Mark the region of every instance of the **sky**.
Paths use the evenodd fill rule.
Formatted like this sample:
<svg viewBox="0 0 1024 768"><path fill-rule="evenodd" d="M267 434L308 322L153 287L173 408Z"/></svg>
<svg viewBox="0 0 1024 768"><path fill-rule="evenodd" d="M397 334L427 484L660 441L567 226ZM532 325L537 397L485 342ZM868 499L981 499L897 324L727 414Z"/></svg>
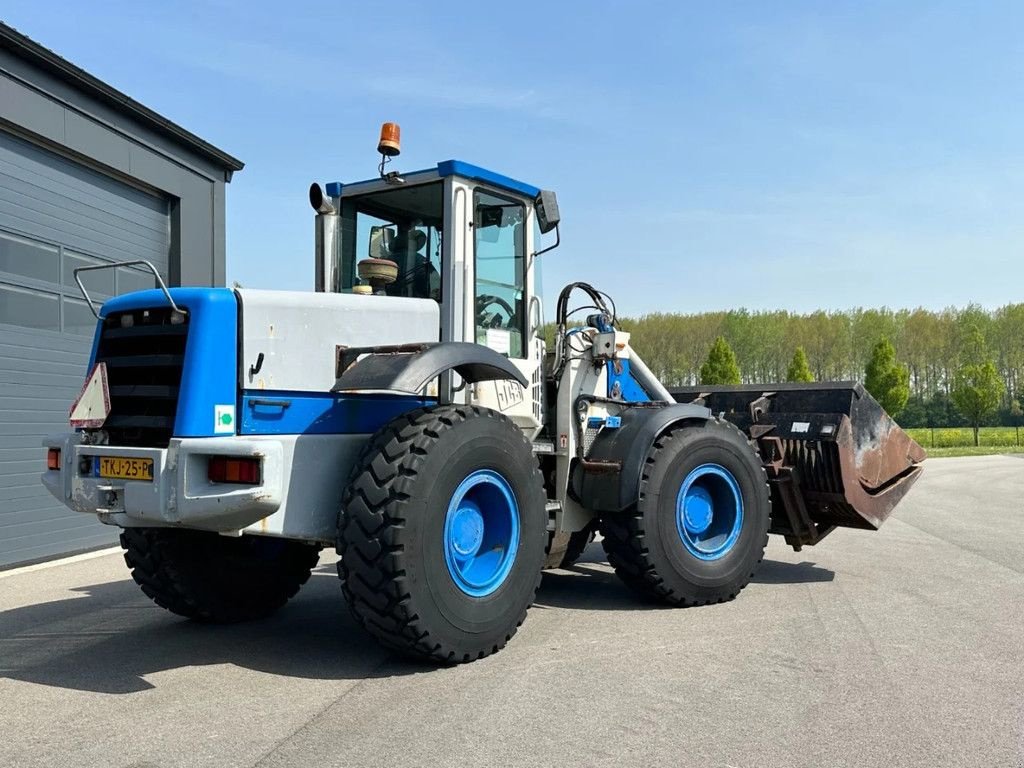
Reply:
<svg viewBox="0 0 1024 768"><path fill-rule="evenodd" d="M456 157L557 192L562 220L562 247L541 257L549 309L561 284L583 279L614 295L621 314L779 308L800 312L873 306L938 308L975 302L989 308L1024 299L1024 5L1019 2L635 2L403 3L68 2L58 8L35 0L4 0L0 18L69 60L246 163L227 189L227 275L248 287L311 290L313 282L313 221L306 194L310 182L353 181L375 176L377 130L385 119L401 123L403 152L392 167L414 171Z"/></svg>

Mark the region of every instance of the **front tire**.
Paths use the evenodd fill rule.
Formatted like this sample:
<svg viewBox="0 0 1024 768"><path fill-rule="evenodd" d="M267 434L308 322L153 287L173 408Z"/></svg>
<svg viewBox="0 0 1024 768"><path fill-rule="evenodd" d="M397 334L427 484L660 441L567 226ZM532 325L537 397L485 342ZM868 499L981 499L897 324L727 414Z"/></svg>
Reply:
<svg viewBox="0 0 1024 768"><path fill-rule="evenodd" d="M528 440L512 422L497 412L472 406L436 406L404 414L380 430L362 451L345 494L339 521L339 571L346 600L359 623L384 645L416 658L445 663L459 663L481 658L501 649L516 632L533 600L540 580L546 540L546 499L542 477Z"/></svg>
<svg viewBox="0 0 1024 768"><path fill-rule="evenodd" d="M743 434L728 421L710 420L702 424L678 427L657 438L646 456L636 508L622 515L607 515L600 521L604 547L618 576L638 593L680 606L714 603L732 599L747 585L764 555L772 505L766 476L759 457Z"/></svg>
<svg viewBox="0 0 1024 768"><path fill-rule="evenodd" d="M161 607L187 618L210 623L232 623L265 617L282 607L308 579L318 560L320 546L289 540L257 536L225 537L216 533L189 529L157 528L127 528L122 531L120 541L126 562L142 591Z"/></svg>

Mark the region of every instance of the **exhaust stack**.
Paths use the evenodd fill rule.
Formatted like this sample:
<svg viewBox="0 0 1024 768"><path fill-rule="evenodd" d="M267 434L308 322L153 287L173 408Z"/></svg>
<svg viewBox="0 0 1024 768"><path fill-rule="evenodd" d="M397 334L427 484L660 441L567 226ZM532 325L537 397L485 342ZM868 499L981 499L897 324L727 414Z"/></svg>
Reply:
<svg viewBox="0 0 1024 768"><path fill-rule="evenodd" d="M339 224L338 212L334 203L319 184L312 183L309 190L309 201L317 215L315 219L315 291L320 292L340 292L340 260L338 230Z"/></svg>

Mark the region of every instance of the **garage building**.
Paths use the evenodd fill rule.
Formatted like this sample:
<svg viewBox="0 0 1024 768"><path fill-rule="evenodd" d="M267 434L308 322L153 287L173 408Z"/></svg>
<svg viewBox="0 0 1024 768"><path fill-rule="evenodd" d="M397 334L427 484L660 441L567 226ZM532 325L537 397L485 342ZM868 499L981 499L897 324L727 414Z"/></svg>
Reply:
<svg viewBox="0 0 1024 768"><path fill-rule="evenodd" d="M150 260L169 285L224 285L225 273L225 185L244 164L138 103L6 25L0 24L0 568L116 543L116 530L60 505L42 486L38 478L45 462L42 436L67 429L67 409L83 385L95 319L75 284L73 270L80 266L139 259ZM84 274L87 289L98 299L155 285L154 277L143 268L120 268Z"/></svg>

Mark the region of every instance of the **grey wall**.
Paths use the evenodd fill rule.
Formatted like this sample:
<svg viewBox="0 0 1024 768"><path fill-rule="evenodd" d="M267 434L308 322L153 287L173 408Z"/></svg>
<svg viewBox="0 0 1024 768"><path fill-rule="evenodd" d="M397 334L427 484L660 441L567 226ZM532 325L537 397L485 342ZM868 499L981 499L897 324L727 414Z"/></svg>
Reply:
<svg viewBox="0 0 1024 768"><path fill-rule="evenodd" d="M150 260L172 285L223 285L225 280L225 185L238 161L221 164L212 159L224 154L176 127L170 131L157 114L139 115L138 105L122 104L120 94L51 73L46 64L17 48L0 47L0 568L116 542L117 529L100 525L93 517L71 512L46 492L38 478L45 465L44 435L68 430L67 410L84 381L94 323L70 276L75 265L143 258ZM152 278L135 270L122 268L89 274L99 298L152 285Z"/></svg>
<svg viewBox="0 0 1024 768"><path fill-rule="evenodd" d="M119 179L171 199L174 228L168 272L173 285L223 285L225 280L225 239L224 198L225 170L182 146L38 69L6 50L0 49L0 128L33 141Z"/></svg>

